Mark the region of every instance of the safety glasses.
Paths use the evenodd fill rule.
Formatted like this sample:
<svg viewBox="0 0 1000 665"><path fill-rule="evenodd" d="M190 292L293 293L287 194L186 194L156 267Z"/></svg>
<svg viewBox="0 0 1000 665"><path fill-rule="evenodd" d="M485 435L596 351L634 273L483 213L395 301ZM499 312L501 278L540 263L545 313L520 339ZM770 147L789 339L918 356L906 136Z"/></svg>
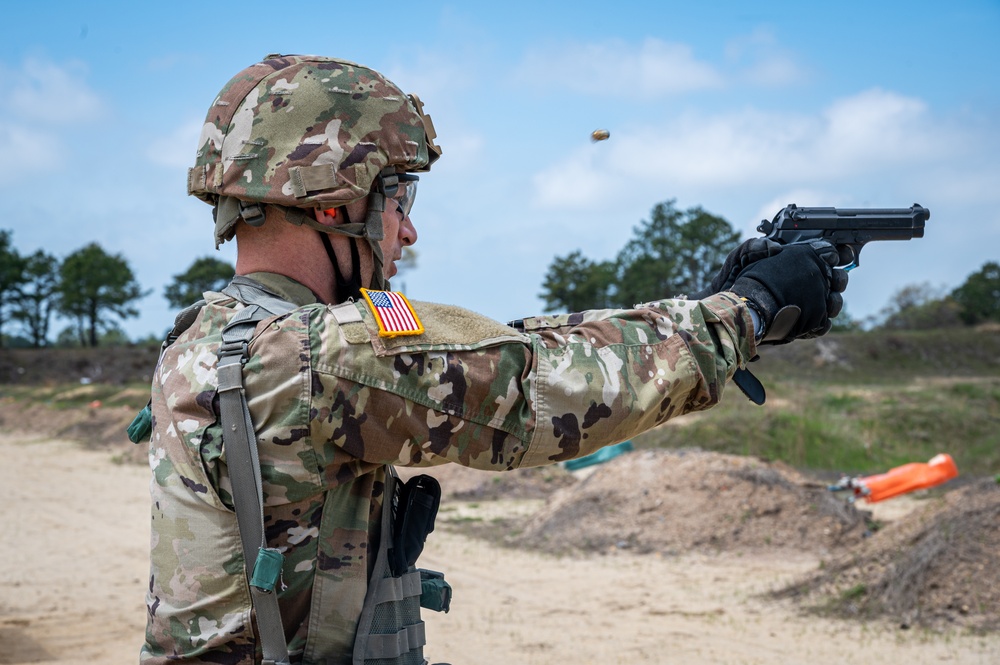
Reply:
<svg viewBox="0 0 1000 665"><path fill-rule="evenodd" d="M414 174L402 172L398 173L390 167L381 172L377 181L378 190L388 199L394 201L403 216L409 216L416 194L419 177ZM322 209L329 216L336 217L339 211L336 207Z"/></svg>
<svg viewBox="0 0 1000 665"><path fill-rule="evenodd" d="M417 175L409 173L396 173L384 179L385 197L395 200L401 212L406 216L410 214L416 194L419 178Z"/></svg>

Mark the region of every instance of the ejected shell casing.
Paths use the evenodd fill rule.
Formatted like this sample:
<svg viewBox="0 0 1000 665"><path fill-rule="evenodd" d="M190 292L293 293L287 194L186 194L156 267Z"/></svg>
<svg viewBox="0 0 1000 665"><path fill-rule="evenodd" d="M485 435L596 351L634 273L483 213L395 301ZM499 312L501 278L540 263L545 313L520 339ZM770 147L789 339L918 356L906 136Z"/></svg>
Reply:
<svg viewBox="0 0 1000 665"><path fill-rule="evenodd" d="M607 140L610 136L610 132L605 129L595 129L591 134L591 141L595 142Z"/></svg>

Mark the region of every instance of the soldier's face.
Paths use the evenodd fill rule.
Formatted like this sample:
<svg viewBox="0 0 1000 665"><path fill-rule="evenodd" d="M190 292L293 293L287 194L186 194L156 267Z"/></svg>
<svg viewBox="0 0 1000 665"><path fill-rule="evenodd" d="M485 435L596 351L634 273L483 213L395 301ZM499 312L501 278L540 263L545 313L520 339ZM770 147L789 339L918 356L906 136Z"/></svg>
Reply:
<svg viewBox="0 0 1000 665"><path fill-rule="evenodd" d="M382 215L384 238L380 243L382 249L384 262L384 272L386 279L390 279L398 272L395 262L401 258L403 247L413 245L417 239L417 233L411 219L397 198L389 198L386 203L385 210Z"/></svg>

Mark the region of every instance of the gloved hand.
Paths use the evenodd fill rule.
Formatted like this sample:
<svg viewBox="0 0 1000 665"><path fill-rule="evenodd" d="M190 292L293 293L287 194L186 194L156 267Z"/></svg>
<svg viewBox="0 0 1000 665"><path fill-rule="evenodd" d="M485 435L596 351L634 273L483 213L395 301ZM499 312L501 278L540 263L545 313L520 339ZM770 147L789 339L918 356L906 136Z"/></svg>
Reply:
<svg viewBox="0 0 1000 665"><path fill-rule="evenodd" d="M766 238L758 237L746 241L730 252L716 276L712 280L710 286L698 292L689 294L689 299L702 299L714 294L730 290L740 272L754 262L777 255L783 249L781 244Z"/></svg>
<svg viewBox="0 0 1000 665"><path fill-rule="evenodd" d="M846 271L832 269L841 261L837 249L826 241L817 240L808 242L784 245L778 254L755 261L738 274L730 290L746 300L764 320L764 333L760 343L781 344L797 339L817 337L826 334L832 326L830 319L836 316L843 307L842 292L846 289L848 278Z"/></svg>

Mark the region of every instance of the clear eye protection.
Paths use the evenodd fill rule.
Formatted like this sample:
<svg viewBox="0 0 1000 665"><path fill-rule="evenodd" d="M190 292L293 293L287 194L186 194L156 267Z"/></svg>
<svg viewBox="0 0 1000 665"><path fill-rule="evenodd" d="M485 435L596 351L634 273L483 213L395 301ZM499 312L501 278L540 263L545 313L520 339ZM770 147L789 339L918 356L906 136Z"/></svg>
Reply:
<svg viewBox="0 0 1000 665"><path fill-rule="evenodd" d="M385 193L386 197L394 200L397 204L404 215L409 216L416 195L419 178L417 175L408 173L399 173L385 180Z"/></svg>

